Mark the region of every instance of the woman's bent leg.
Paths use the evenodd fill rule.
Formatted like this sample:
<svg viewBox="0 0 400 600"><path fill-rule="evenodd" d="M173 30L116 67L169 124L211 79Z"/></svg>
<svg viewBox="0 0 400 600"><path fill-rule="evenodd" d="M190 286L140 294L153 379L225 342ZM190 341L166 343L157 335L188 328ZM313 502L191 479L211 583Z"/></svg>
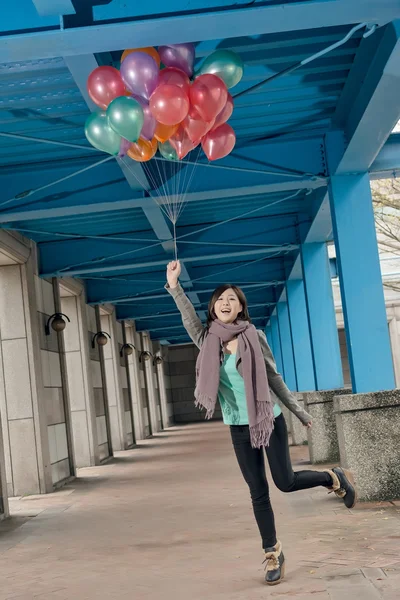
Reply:
<svg viewBox="0 0 400 600"><path fill-rule="evenodd" d="M254 513L261 536L264 549L273 547L277 542L274 517L270 501L268 483L266 477L263 449L255 449L251 447L249 426L231 426L231 435L234 448L237 459L244 478L249 487Z"/></svg>
<svg viewBox="0 0 400 600"><path fill-rule="evenodd" d="M275 485L282 491L289 492L321 486L328 487L332 487L332 478L327 472L306 470L293 472L290 456L286 423L282 413L275 420L274 429L270 439L270 443L266 451L271 472Z"/></svg>

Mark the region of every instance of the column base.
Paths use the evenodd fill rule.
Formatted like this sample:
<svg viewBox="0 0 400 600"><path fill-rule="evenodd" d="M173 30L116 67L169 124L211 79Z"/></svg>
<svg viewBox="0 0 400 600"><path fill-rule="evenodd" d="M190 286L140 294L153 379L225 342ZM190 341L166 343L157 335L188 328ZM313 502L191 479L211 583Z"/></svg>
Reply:
<svg viewBox="0 0 400 600"><path fill-rule="evenodd" d="M400 390L393 390L373 393L353 394L335 397L334 406L339 442L341 465L353 471L357 483L359 499L366 501L388 501L400 498Z"/></svg>
<svg viewBox="0 0 400 600"><path fill-rule="evenodd" d="M333 398L342 394L348 394L350 390L341 389L336 390L332 390L309 392L303 393L305 410L311 414L313 418L313 423L312 428L307 431L310 454L310 459L313 464L324 463L332 463L339 462L340 458L339 448L335 416L333 406Z"/></svg>
<svg viewBox="0 0 400 600"><path fill-rule="evenodd" d="M303 445L307 443L307 430L298 418L294 414L287 410L288 414L288 428L291 434L292 440L292 445L296 446ZM299 393L295 393L296 399L303 409L304 407L303 394ZM285 420L286 418L286 412L285 414Z"/></svg>

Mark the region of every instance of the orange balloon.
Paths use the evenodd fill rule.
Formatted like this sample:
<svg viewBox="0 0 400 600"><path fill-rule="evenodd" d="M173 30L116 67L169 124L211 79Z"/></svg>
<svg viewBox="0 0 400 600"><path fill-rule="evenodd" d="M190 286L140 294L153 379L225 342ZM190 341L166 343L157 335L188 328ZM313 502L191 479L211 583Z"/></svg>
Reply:
<svg viewBox="0 0 400 600"><path fill-rule="evenodd" d="M154 137L151 141L144 140L143 138L139 138L139 140L131 145L127 152L128 156L134 160L140 162L146 162L150 160L156 154L158 146L157 141Z"/></svg>
<svg viewBox="0 0 400 600"><path fill-rule="evenodd" d="M174 135L178 129L180 124L172 125L173 126L165 125L163 124L158 122L156 126L155 134L154 134L156 139L160 142L163 143L168 140L170 139L170 137Z"/></svg>
<svg viewBox="0 0 400 600"><path fill-rule="evenodd" d="M158 67L160 67L161 61L160 57L156 49L152 47L146 47L142 48L126 49L123 53L121 57L121 62L130 54L134 52L141 52L145 53L149 55L154 59L157 64Z"/></svg>

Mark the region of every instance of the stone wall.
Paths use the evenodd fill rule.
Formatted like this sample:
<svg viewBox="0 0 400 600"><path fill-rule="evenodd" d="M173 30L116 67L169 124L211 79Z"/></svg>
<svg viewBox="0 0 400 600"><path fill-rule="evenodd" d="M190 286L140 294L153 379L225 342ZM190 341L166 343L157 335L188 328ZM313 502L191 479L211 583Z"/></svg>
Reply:
<svg viewBox="0 0 400 600"><path fill-rule="evenodd" d="M195 381L195 367L197 358L199 351L194 344L189 344L185 345L169 346L169 371L171 386L171 394L173 407L174 423L188 423L192 422L203 421L205 417L205 412L195 407L194 401ZM213 420L220 420L222 416L218 402L217 404Z"/></svg>

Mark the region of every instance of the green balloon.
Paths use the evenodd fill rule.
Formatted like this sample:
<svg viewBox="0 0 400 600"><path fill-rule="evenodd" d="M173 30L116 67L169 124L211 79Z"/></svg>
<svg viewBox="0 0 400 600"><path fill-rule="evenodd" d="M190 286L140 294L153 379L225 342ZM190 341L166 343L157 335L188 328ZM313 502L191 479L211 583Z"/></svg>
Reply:
<svg viewBox="0 0 400 600"><path fill-rule="evenodd" d="M121 138L110 126L105 112L98 112L100 113L93 112L87 119L85 125L85 133L86 137L91 144L98 149L113 155L118 155L120 148Z"/></svg>
<svg viewBox="0 0 400 600"><path fill-rule="evenodd" d="M144 122L144 114L143 109L139 102L132 97L124 96L120 96L112 101L107 108L106 114L108 118L109 124L114 131L122 137L132 142L137 142L139 138Z"/></svg>
<svg viewBox="0 0 400 600"><path fill-rule="evenodd" d="M161 155L166 159L172 161L179 161L179 158L176 151L168 140L167 141L163 143L159 142L158 144L158 148Z"/></svg>
<svg viewBox="0 0 400 600"><path fill-rule="evenodd" d="M206 58L200 69L199 74L213 74L221 78L225 83L228 88L232 88L242 79L243 73L243 62L240 56L235 52L228 50L217 50Z"/></svg>

